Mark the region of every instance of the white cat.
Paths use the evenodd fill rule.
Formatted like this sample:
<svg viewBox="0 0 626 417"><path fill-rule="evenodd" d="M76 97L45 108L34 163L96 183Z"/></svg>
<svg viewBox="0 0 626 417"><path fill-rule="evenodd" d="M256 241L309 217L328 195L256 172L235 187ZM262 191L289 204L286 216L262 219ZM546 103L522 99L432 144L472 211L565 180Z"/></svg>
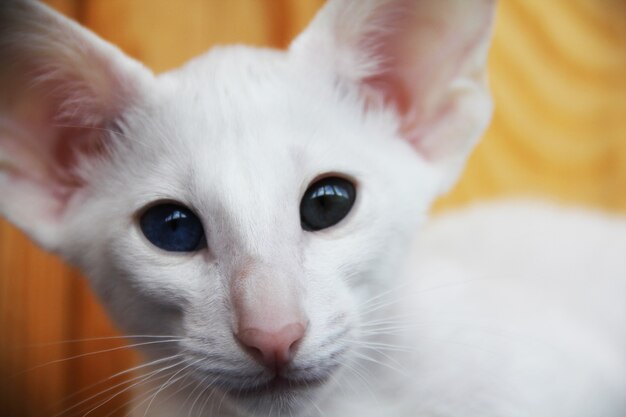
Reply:
<svg viewBox="0 0 626 417"><path fill-rule="evenodd" d="M141 380L132 412L140 416L269 416L622 417L626 415L626 220L528 203L499 203L444 216L418 230L433 200L451 186L490 118L491 103L486 84L485 65L493 8L489 0L331 0L286 52L240 46L215 49L177 70L157 76L86 30L32 0L3 0L0 5L0 212L42 245L82 268L118 326L131 335L150 335L143 351L152 365Z"/></svg>

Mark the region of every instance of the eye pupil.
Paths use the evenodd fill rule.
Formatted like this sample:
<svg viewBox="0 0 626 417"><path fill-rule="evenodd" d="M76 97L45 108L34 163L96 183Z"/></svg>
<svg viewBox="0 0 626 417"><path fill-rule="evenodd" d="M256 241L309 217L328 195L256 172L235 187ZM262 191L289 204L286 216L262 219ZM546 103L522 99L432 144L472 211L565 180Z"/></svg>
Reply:
<svg viewBox="0 0 626 417"><path fill-rule="evenodd" d="M180 219L185 219L186 215L180 211L176 210L169 216L165 219L165 221L169 226L172 231L176 231L178 228L180 224Z"/></svg>
<svg viewBox="0 0 626 417"><path fill-rule="evenodd" d="M140 221L141 230L149 241L156 246L167 251L176 252L189 252L194 251L200 248L204 241L204 231L200 220L188 208L175 204L167 203L156 205L151 207L141 216Z"/></svg>
<svg viewBox="0 0 626 417"><path fill-rule="evenodd" d="M347 180L337 177L326 177L311 184L304 194L300 204L300 209L301 223L304 230L311 231L316 231L330 227L338 223L350 212L355 200L356 192L353 184Z"/></svg>

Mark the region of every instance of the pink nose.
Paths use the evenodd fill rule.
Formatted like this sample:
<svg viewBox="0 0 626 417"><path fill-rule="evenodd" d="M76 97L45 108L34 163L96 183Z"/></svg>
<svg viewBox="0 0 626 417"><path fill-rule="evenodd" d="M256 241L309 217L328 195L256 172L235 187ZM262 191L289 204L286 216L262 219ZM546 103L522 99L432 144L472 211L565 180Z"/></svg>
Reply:
<svg viewBox="0 0 626 417"><path fill-rule="evenodd" d="M276 331L267 331L256 328L250 328L240 331L236 336L246 351L257 361L268 368L277 372L290 363L294 356L300 342L304 336L307 328L301 323L291 323Z"/></svg>

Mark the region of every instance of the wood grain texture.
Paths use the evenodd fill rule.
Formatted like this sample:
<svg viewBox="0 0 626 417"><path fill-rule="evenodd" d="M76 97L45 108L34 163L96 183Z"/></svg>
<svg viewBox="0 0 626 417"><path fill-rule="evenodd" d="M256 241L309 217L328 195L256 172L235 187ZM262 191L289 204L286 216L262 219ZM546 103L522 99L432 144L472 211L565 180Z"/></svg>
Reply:
<svg viewBox="0 0 626 417"><path fill-rule="evenodd" d="M617 1L568 0L542 1L501 1L498 11L494 42L490 57L491 84L496 105L495 115L489 130L471 158L464 176L452 193L439 203L440 208L466 203L476 199L507 195L537 195L617 211L626 211L626 3Z"/></svg>
<svg viewBox="0 0 626 417"><path fill-rule="evenodd" d="M626 213L626 3L619 0L502 0L498 10L494 44L490 58L491 82L497 107L493 123L472 157L458 186L437 204L439 210L481 199L509 195L536 195ZM106 381L107 377L131 366L137 359L116 341L87 341L72 343L55 343L62 341L118 335L78 273L50 255L44 254L13 227L0 221L0 415L19 417L51 416L123 381L120 377ZM216 44L244 43L263 46L284 47L306 24L321 5L322 0L188 0L180 3L167 0L48 0L52 6L85 25L158 72L173 68ZM122 394L94 410L89 416L124 415L128 395ZM75 411L86 412L108 397L104 394L62 414L69 416ZM93 384L97 385L69 398L65 398ZM79 355L86 355L66 362L58 360ZM97 354L90 354L103 349L115 350Z"/></svg>

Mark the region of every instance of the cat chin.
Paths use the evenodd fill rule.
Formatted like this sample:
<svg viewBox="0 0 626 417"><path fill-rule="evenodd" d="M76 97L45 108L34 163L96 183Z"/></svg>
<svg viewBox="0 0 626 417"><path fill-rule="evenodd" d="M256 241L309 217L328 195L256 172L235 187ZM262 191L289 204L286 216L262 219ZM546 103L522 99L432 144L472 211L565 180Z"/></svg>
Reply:
<svg viewBox="0 0 626 417"><path fill-rule="evenodd" d="M338 369L334 368L325 372L308 375L286 376L274 376L259 380L255 382L237 378L213 379L212 386L218 386L217 391L222 395L210 395L220 399L220 403L224 402L240 410L241 415L252 416L266 416L270 415L276 417L299 415L307 415L305 411L313 405L315 399L321 398L323 393L330 387L330 381ZM195 375L202 380L206 380L206 376Z"/></svg>
<svg viewBox="0 0 626 417"><path fill-rule="evenodd" d="M242 409L246 411L246 415L257 416L264 416L268 415L279 416L305 415L304 410L310 408L321 391L326 384L325 380L295 381L282 378L276 378L264 385L253 388L241 390L230 390L225 392L227 396Z"/></svg>

